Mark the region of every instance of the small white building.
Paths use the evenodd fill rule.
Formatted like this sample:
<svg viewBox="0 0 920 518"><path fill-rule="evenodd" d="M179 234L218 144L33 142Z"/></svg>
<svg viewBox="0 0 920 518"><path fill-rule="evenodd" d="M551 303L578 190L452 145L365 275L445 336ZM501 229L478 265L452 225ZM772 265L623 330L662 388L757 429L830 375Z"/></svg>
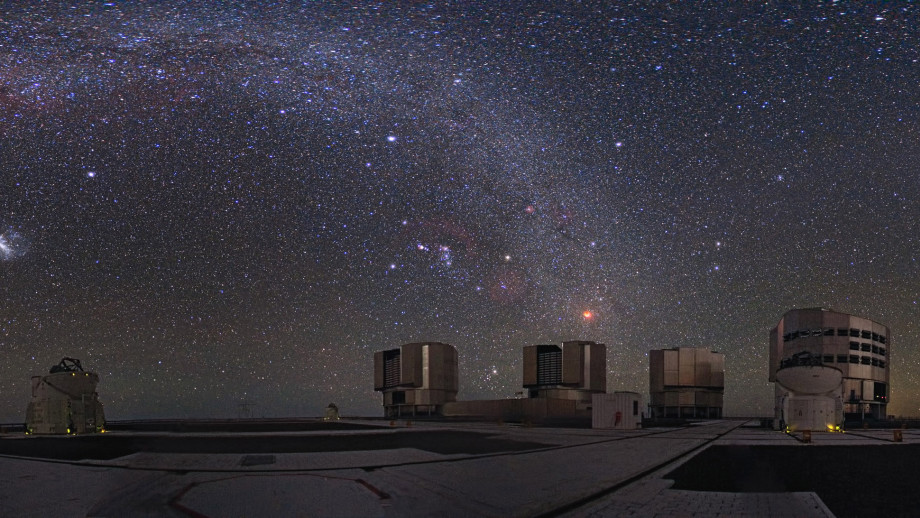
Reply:
<svg viewBox="0 0 920 518"><path fill-rule="evenodd" d="M599 429L635 429L641 427L643 406L640 394L635 392L619 391L614 393L592 394L592 428Z"/></svg>

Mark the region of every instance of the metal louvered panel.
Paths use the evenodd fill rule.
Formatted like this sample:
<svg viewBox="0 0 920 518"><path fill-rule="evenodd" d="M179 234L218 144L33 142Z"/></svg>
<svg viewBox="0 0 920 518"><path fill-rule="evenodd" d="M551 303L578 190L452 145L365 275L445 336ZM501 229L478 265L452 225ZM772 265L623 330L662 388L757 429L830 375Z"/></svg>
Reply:
<svg viewBox="0 0 920 518"><path fill-rule="evenodd" d="M384 387L397 387L400 383L400 350L395 350L393 351L387 351L384 357Z"/></svg>
<svg viewBox="0 0 920 518"><path fill-rule="evenodd" d="M554 351L539 351L537 358L537 385L554 385L562 383L562 353L559 349Z"/></svg>

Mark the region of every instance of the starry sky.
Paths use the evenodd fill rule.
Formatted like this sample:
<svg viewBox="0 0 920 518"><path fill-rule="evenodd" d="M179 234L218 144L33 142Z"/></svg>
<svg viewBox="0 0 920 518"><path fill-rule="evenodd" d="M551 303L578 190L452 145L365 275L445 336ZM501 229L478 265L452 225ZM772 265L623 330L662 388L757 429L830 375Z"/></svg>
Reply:
<svg viewBox="0 0 920 518"><path fill-rule="evenodd" d="M0 13L0 422L21 422L30 394L29 379L69 355L102 377L98 390L109 420L169 417L316 416L332 401L347 415L382 415L381 396L373 391L373 352L413 341L446 341L459 349L461 399L512 397L521 387L522 346L579 338L608 344L608 390L648 391L648 350L679 346L707 347L726 353L726 415L772 415L772 385L767 380L769 330L789 308L822 306L875 319L891 327L891 415L920 415L920 9L912 3L817 2L805 7L765 4L581 2L286 2L151 2L4 4Z"/></svg>

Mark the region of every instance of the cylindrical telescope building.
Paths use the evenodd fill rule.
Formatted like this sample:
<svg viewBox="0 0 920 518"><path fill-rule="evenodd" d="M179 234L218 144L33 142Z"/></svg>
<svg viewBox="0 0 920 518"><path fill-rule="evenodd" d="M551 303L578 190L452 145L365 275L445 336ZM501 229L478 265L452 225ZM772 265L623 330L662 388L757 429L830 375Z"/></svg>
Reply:
<svg viewBox="0 0 920 518"><path fill-rule="evenodd" d="M890 329L882 324L866 318L819 308L789 310L770 333L770 364L769 381L775 382L775 427L789 425L801 414L810 429L813 420L803 414L822 408L830 409L830 404L814 406L813 402L805 404L819 394L834 399L847 420L870 420L885 419L888 401L891 352ZM830 378L827 367L840 370L840 386L829 388L825 387ZM815 386L810 387L805 376L796 371L804 371L802 367L810 368ZM832 417L828 417L827 427L834 425ZM784 369L794 369L786 373L779 373Z"/></svg>

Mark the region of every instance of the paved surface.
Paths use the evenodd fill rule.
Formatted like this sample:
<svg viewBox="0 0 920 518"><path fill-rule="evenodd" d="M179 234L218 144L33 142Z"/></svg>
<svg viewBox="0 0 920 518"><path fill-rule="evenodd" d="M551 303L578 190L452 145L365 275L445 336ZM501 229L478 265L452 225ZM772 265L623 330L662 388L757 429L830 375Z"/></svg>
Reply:
<svg viewBox="0 0 920 518"><path fill-rule="evenodd" d="M5 456L0 458L0 512L4 516L183 516L206 517L261 516L565 516L579 517L612 516L652 517L709 516L778 516L821 517L834 516L814 493L726 493L674 490L663 476L710 444L812 446L827 444L894 444L891 430L861 430L844 434L813 434L811 444L801 443L801 436L750 427L739 421L714 421L683 429L653 429L629 431L513 427L481 424L413 423L411 429L402 422L380 433L416 433L427 429L482 432L484 439L544 445L527 451L494 451L484 454L442 454L413 448L295 453L167 453L141 452L109 460L58 462ZM920 431L905 430L903 443L920 443ZM227 434L212 434L213 441L226 440ZM280 434L265 433L268 444Z"/></svg>

